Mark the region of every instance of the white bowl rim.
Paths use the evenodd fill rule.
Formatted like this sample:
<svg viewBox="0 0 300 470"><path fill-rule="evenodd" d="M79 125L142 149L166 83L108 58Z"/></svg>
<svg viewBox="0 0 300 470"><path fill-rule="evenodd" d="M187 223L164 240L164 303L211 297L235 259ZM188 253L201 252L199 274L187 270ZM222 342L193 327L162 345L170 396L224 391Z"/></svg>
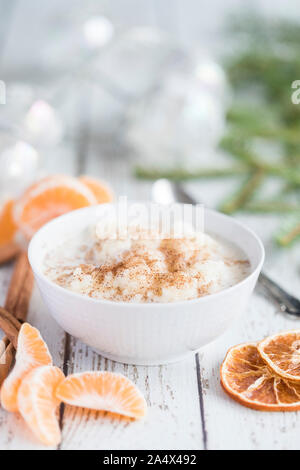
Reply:
<svg viewBox="0 0 300 470"><path fill-rule="evenodd" d="M104 208L107 206L115 205L117 203L106 203L99 205L89 206L66 213L50 221L38 230L32 238L29 244L28 251L28 255L29 261L35 275L41 278L47 284L59 292L63 293L67 296L80 299L95 304L113 305L114 307L123 306L142 309L147 308L162 308L166 309L175 306L181 306L190 305L194 303L204 303L208 301L212 301L233 292L257 276L261 270L265 259L265 251L263 243L253 230L249 228L239 221L227 215L212 209L205 208L205 211L216 215L221 218L228 219L235 224L251 235L257 244L260 252L260 259L255 269L250 274L240 281L232 286L224 289L218 292L193 299L170 302L136 302L114 301L110 300L93 298L83 294L72 291L60 286L53 281L51 281L33 261L33 256L34 246L41 234L48 229L49 225L60 223L61 220L81 211L94 210L100 206ZM135 201L129 201L129 204L137 202ZM139 203L145 203L145 201L139 201ZM244 250L247 256L247 249Z"/></svg>

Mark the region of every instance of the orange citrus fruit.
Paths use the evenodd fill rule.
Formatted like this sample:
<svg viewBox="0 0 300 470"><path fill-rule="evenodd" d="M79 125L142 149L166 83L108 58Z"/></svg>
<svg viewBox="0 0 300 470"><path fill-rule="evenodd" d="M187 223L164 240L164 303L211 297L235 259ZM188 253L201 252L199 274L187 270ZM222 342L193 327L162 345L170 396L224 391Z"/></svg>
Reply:
<svg viewBox="0 0 300 470"><path fill-rule="evenodd" d="M30 238L39 228L52 219L70 211L94 204L97 204L97 200L92 191L84 184L77 179L69 176L59 175L55 175L43 179L29 188L16 204L14 213L16 222L18 226L24 235Z"/></svg>
<svg viewBox="0 0 300 470"><path fill-rule="evenodd" d="M258 350L261 356L271 369L279 375L289 380L300 382L300 330L290 331L284 332L267 337L258 344Z"/></svg>
<svg viewBox="0 0 300 470"><path fill-rule="evenodd" d="M56 391L57 397L62 401L68 404L81 407L98 410L103 410L133 418L139 419L145 416L147 407L145 399L137 388L129 379L122 375L105 371L101 372L96 371L94 372L86 372L74 374L67 377L64 381L60 383Z"/></svg>
<svg viewBox="0 0 300 470"><path fill-rule="evenodd" d="M112 201L114 197L112 191L107 184L106 184L100 180L84 175L79 178L79 179L82 183L86 185L93 193L97 200L97 203L107 203Z"/></svg>
<svg viewBox="0 0 300 470"><path fill-rule="evenodd" d="M257 343L245 343L234 347L229 350L221 367L221 384L226 392L229 396L243 405L255 409L265 411L295 411L300 409L300 385L287 380L279 376L272 371L263 360L260 355L257 348Z"/></svg>
<svg viewBox="0 0 300 470"><path fill-rule="evenodd" d="M47 346L40 334L38 330L27 323L24 323L21 327L19 332L16 357L16 361L13 369L3 383L1 389L1 404L6 410L14 412L18 411L17 395L20 384L28 372L37 367L43 365L52 365L52 359Z"/></svg>
<svg viewBox="0 0 300 470"><path fill-rule="evenodd" d="M64 379L64 374L59 368L52 366L42 366L34 369L26 375L21 384L18 391L18 406L20 413L31 430L42 443L49 446L55 446L59 444L61 440L61 434L56 411L60 402L55 395L55 391L60 382Z"/></svg>
<svg viewBox="0 0 300 470"><path fill-rule="evenodd" d="M8 200L0 209L0 245L7 243L13 240L17 229L17 226L14 220L13 214L14 202L13 200Z"/></svg>

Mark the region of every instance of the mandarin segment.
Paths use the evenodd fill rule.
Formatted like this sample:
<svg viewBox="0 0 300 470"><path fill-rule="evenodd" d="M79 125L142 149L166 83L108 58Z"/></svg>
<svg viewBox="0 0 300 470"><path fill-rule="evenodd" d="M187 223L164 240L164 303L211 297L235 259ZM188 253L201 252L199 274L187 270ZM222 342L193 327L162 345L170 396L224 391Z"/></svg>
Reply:
<svg viewBox="0 0 300 470"><path fill-rule="evenodd" d="M14 238L17 230L17 226L14 220L13 212L14 208L14 200L8 200L0 209L0 245L2 245L11 242Z"/></svg>
<svg viewBox="0 0 300 470"><path fill-rule="evenodd" d="M289 380L300 382L300 330L290 331L284 332L270 336L261 341L258 346L258 350L261 356L271 369L279 375Z"/></svg>
<svg viewBox="0 0 300 470"><path fill-rule="evenodd" d="M18 411L17 395L19 387L26 374L35 368L42 365L52 365L52 359L47 346L38 330L27 323L24 323L21 327L18 337L17 351L16 356L16 361L13 369L3 383L1 389L1 405L8 411L14 412Z"/></svg>
<svg viewBox="0 0 300 470"><path fill-rule="evenodd" d="M61 440L61 432L56 411L60 401L56 396L55 391L60 382L64 379L64 374L59 368L52 366L41 366L29 372L23 380L18 391L18 407L20 412L26 423L38 439L44 444L48 446L55 446L59 444Z"/></svg>
<svg viewBox="0 0 300 470"><path fill-rule="evenodd" d="M97 204L97 200L92 191L84 184L77 179L69 176L59 175L55 175L46 178L32 185L25 193L16 204L14 213L16 222L21 231L26 237L31 238L36 231L46 223L54 218L71 211L94 204Z"/></svg>
<svg viewBox="0 0 300 470"><path fill-rule="evenodd" d="M257 343L246 343L234 347L229 350L221 367L221 384L225 391L229 396L243 405L251 408L263 411L295 411L300 409L300 385L297 384L280 377L271 370L268 367L259 354L257 347Z"/></svg>
<svg viewBox="0 0 300 470"><path fill-rule="evenodd" d="M107 203L112 201L114 197L113 192L107 184L100 180L85 175L81 175L79 179L82 183L86 185L93 193L96 198L98 203Z"/></svg>
<svg viewBox="0 0 300 470"><path fill-rule="evenodd" d="M59 399L68 404L81 407L98 410L103 410L137 419L144 417L146 413L147 407L145 399L137 388L129 379L122 375L104 371L105 372L87 372L70 375L59 385L56 392Z"/></svg>

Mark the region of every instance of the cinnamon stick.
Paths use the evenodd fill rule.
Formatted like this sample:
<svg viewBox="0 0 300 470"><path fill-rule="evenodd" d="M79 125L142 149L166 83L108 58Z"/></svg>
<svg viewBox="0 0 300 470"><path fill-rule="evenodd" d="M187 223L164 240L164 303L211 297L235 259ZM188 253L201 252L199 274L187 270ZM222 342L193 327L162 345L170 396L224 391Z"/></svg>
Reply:
<svg viewBox="0 0 300 470"><path fill-rule="evenodd" d="M32 293L34 282L34 278L32 270L28 264L28 267L23 287L20 293L17 304L13 312L15 316L20 322L24 322L26 319L28 311Z"/></svg>
<svg viewBox="0 0 300 470"><path fill-rule="evenodd" d="M8 375L15 356L15 348L14 348L12 343L7 338L2 340L2 344L4 345L3 351L0 357L0 387L2 383L5 380ZM4 344L7 343L6 345Z"/></svg>
<svg viewBox="0 0 300 470"><path fill-rule="evenodd" d="M26 252L21 252L18 257L15 266L11 279L5 302L4 308L8 311L16 316L17 307L22 290L26 286L27 282L25 282L29 271L31 272L31 270ZM24 320L24 318L21 319Z"/></svg>
<svg viewBox="0 0 300 470"><path fill-rule="evenodd" d="M21 326L21 322L25 321L27 314L33 286L33 274L25 252L21 252L17 258L7 294L5 305L4 309L0 309L0 311L4 316L3 323L7 317L7 311L13 316L14 320L10 317L9 317L12 327L18 329L18 325ZM4 380L7 377L15 356L16 340L11 342L9 337L7 336L2 339L2 351L0 348L0 386ZM10 334L14 335L16 331L12 329ZM7 324L2 326L6 329ZM15 338L11 337L12 341Z"/></svg>
<svg viewBox="0 0 300 470"><path fill-rule="evenodd" d="M11 261L17 257L21 250L20 246L15 242L10 242L0 246L0 265L3 264L7 263Z"/></svg>
<svg viewBox="0 0 300 470"><path fill-rule="evenodd" d="M13 345L16 350L17 346L17 341L19 330L21 326L21 323L14 316L4 309L5 308L0 307L0 327L4 332L9 340Z"/></svg>

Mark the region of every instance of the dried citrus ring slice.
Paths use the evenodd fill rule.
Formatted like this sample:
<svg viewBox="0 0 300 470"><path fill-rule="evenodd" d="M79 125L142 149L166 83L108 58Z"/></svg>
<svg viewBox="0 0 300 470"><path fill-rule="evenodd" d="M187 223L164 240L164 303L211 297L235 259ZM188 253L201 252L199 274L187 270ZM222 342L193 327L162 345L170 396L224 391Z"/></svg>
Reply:
<svg viewBox="0 0 300 470"><path fill-rule="evenodd" d="M48 365L52 364L52 359L47 346L40 334L38 330L27 323L24 323L19 331L16 357L16 361L13 369L3 383L1 390L1 405L8 411L14 412L18 411L17 395L19 387L24 377L33 369L42 365Z"/></svg>
<svg viewBox="0 0 300 470"><path fill-rule="evenodd" d="M300 409L300 385L291 382L279 376L269 369L267 365L261 357L257 349L257 343L245 343L234 347L229 350L221 367L221 384L228 395L235 400L244 406L263 411L295 411Z"/></svg>
<svg viewBox="0 0 300 470"><path fill-rule="evenodd" d="M258 345L258 350L261 356L271 369L283 378L294 381L300 382L300 330L294 330L276 334L268 337L261 341Z"/></svg>
<svg viewBox="0 0 300 470"><path fill-rule="evenodd" d="M58 387L56 391L57 397L62 401L68 404L75 406L98 410L103 410L138 419L143 417L146 413L147 407L145 399L135 385L127 378L123 375L105 371L86 372L74 374L67 377Z"/></svg>
<svg viewBox="0 0 300 470"><path fill-rule="evenodd" d="M61 440L61 434L59 424L56 413L57 408L60 402L55 395L55 390L59 384L64 378L64 374L59 368L52 366L42 366L33 370L26 375L19 388L18 393L18 407L21 414L27 424L39 440L46 445L53 446L58 445Z"/></svg>
<svg viewBox="0 0 300 470"><path fill-rule="evenodd" d="M102 181L98 179L84 175L79 178L79 179L82 183L86 185L93 193L96 198L98 203L107 203L112 201L114 197L113 192L107 184Z"/></svg>
<svg viewBox="0 0 300 470"><path fill-rule="evenodd" d="M14 220L13 214L14 202L13 200L7 200L4 204L0 209L0 245L8 243L14 239L15 234L17 230L17 226Z"/></svg>
<svg viewBox="0 0 300 470"><path fill-rule="evenodd" d="M70 211L94 204L97 204L97 200L92 191L84 184L77 179L69 176L61 175L55 175L43 179L29 188L16 204L14 213L16 222L18 226L24 235L30 238L39 228L52 219Z"/></svg>

